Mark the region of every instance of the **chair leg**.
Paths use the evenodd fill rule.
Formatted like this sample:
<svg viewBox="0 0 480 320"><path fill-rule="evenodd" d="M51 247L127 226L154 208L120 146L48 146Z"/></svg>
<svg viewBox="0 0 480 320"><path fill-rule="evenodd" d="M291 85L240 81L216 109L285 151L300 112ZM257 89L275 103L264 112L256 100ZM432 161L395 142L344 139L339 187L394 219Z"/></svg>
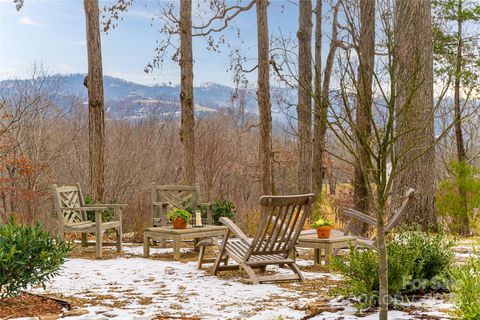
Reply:
<svg viewBox="0 0 480 320"><path fill-rule="evenodd" d="M149 237L145 235L144 238L144 255L143 253L144 258L148 258L149 257L150 247L150 239Z"/></svg>
<svg viewBox="0 0 480 320"><path fill-rule="evenodd" d="M223 238L222 244L217 254L213 269L213 274L216 275L218 271L221 260L222 262L222 256L225 254L227 256L226 261L228 261L228 254L226 254L225 249L227 242L228 242L229 232L226 232Z"/></svg>
<svg viewBox="0 0 480 320"><path fill-rule="evenodd" d="M120 226L117 230L116 228L117 237L116 248L118 253L121 253L123 250L123 244L122 240L123 236L122 227Z"/></svg>
<svg viewBox="0 0 480 320"><path fill-rule="evenodd" d="M256 285L260 284L259 280L257 276L253 270L250 266L244 264L240 264L241 268L245 270L250 278L253 284Z"/></svg>
<svg viewBox="0 0 480 320"><path fill-rule="evenodd" d="M87 238L87 233L82 233L81 236L81 246L84 247L88 247Z"/></svg>
<svg viewBox="0 0 480 320"><path fill-rule="evenodd" d="M103 256L102 247L102 243L103 235L104 231L102 230L98 231L97 231L95 235L96 237L96 257L97 259L101 259Z"/></svg>
<svg viewBox="0 0 480 320"><path fill-rule="evenodd" d="M289 264L290 269L296 274L298 275L299 279L299 281L304 282L305 280L305 279L301 271L298 266L294 263L293 264Z"/></svg>
<svg viewBox="0 0 480 320"><path fill-rule="evenodd" d="M202 267L205 251L205 245L201 245L199 249L199 256L197 266L198 269L201 269Z"/></svg>

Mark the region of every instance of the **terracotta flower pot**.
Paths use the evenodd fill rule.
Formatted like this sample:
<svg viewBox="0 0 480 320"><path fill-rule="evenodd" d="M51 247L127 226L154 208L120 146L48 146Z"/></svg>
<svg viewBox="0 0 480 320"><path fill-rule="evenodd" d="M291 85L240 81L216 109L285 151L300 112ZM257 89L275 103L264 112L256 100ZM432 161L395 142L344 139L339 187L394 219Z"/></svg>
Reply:
<svg viewBox="0 0 480 320"><path fill-rule="evenodd" d="M180 217L176 218L178 219L172 220L173 228L176 229L186 229L187 227L187 222L185 221Z"/></svg>
<svg viewBox="0 0 480 320"><path fill-rule="evenodd" d="M329 238L331 233L331 230L334 228L331 226L325 226L321 227L316 227L317 233L318 238Z"/></svg>

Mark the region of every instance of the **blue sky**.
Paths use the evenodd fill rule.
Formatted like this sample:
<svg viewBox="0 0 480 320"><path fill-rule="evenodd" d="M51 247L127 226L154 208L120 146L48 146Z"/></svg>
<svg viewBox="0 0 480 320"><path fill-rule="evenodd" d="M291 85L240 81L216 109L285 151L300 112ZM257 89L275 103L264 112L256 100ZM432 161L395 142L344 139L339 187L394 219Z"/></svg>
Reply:
<svg viewBox="0 0 480 320"><path fill-rule="evenodd" d="M21 11L17 12L12 0L0 0L0 79L19 77L23 78L28 76L34 62L40 62L53 73L86 73L87 65L85 38L85 20L82 0L25 0L25 4ZM175 84L179 82L179 66L171 61L164 62L161 69L155 70L153 74L144 74L144 67L153 57L156 40L161 39L163 35L158 32L161 22L157 19L152 23L151 18L160 11L160 7L168 2L137 0L135 4L119 23L118 27L107 34L102 33L102 50L104 74L109 75L144 84L169 83ZM220 53L213 53L206 50L204 41L199 38L194 40L194 79L195 85L206 82L214 82L232 85L232 75L227 71L229 63L229 50L225 46ZM269 9L269 30L272 34L277 34L280 27L284 36L295 36L298 23L298 7L290 1L282 0L272 0ZM246 41L240 45L249 57L254 58L256 53L256 25L255 6L249 12L245 12L237 17L236 24L241 30L241 38ZM226 38L237 39L231 29L225 32ZM113 1L100 1L100 7ZM250 78L255 79L256 75L251 73Z"/></svg>

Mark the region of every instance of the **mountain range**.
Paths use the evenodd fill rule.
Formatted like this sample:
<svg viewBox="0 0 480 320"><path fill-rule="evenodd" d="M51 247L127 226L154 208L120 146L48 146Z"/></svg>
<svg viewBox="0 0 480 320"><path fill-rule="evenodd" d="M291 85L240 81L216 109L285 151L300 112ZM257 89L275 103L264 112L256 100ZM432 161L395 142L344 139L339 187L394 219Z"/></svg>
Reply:
<svg viewBox="0 0 480 320"><path fill-rule="evenodd" d="M170 116L180 111L179 99L180 89L179 85L174 86L160 85L148 86L105 75L104 80L104 93L107 116L114 118L118 117L141 118L153 112ZM211 82L194 87L195 114L206 114L218 111L232 106L232 98L235 93L234 88ZM60 86L57 103L66 107L68 99L64 99L73 96L80 97L85 104L87 100L87 90L83 83L85 74L71 74L69 75L56 75L50 76L45 80ZM0 82L0 87L3 96L9 96L15 94L16 85L20 83L31 85L31 80L4 80ZM257 108L255 97L255 90L246 88L246 109L252 111Z"/></svg>

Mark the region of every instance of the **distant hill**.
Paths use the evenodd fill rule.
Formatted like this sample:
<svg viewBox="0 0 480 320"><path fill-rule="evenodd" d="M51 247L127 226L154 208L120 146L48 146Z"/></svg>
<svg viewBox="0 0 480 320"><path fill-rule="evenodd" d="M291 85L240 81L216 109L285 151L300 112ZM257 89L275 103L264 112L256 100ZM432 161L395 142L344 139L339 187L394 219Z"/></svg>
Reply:
<svg viewBox="0 0 480 320"><path fill-rule="evenodd" d="M165 114L171 115L180 111L179 104L180 85L172 86L161 85L149 86L140 84L109 76L104 76L104 89L106 110L109 117L118 117L141 118L154 111L158 114ZM211 113L231 106L232 94L235 93L233 88L215 83L206 83L194 88L194 96L196 113ZM64 98L71 96L77 96L87 102L87 91L83 84L85 74L71 74L69 75L55 75L50 77L46 80L61 84L61 96L56 103L61 105L64 104L69 100ZM13 89L17 83L29 84L29 80L5 80L0 82L0 87L3 94L15 94ZM252 90L247 90L247 109L251 110L256 109L255 92Z"/></svg>

